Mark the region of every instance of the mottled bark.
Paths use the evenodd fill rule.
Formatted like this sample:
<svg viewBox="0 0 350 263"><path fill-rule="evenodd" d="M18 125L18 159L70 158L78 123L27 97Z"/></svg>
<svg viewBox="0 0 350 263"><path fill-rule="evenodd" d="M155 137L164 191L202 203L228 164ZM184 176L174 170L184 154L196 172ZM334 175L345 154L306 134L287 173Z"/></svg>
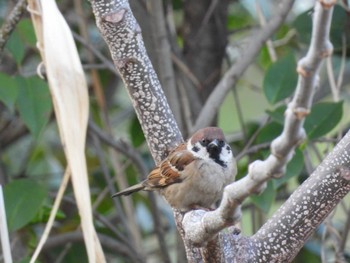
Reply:
<svg viewBox="0 0 350 263"><path fill-rule="evenodd" d="M272 217L252 238L254 242L254 262L291 262L308 238L345 195L350 192L350 131L347 134L332 152L321 164L317 169L292 195Z"/></svg>
<svg viewBox="0 0 350 263"><path fill-rule="evenodd" d="M134 106L146 138L153 157L157 163L161 161L173 147L182 141L182 137L155 72L149 59L142 40L141 29L133 15L129 5L128 1L112 1L105 0L101 1L91 1L98 28L100 29L101 33L109 47L113 61L121 75Z"/></svg>
<svg viewBox="0 0 350 263"><path fill-rule="evenodd" d="M2 25L0 29L0 53L2 52L4 47L12 32L21 18L25 10L26 5L26 1L25 0L21 0L16 3L16 4L14 8L6 19Z"/></svg>

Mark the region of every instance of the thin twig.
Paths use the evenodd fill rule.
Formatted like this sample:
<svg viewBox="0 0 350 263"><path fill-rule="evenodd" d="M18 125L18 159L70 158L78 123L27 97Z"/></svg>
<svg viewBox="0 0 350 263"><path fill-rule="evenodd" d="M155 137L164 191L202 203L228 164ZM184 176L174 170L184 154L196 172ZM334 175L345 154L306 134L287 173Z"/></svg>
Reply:
<svg viewBox="0 0 350 263"><path fill-rule="evenodd" d="M117 215L121 222L123 227L126 231L127 236L132 239L134 243L138 242L136 239L140 239L138 240L141 241L141 237L137 236L135 236L135 232L140 232L138 227L135 221L128 216L126 218L122 208L118 200L119 199L113 198L113 202L117 212ZM116 190L110 176L108 168L104 158L99 140L98 140L96 135L92 135L93 142L96 150L96 153L100 162L102 171L103 174L110 194L110 197L114 192L115 194ZM140 253L141 247L141 242L140 241L139 243L137 247ZM129 208L132 209L132 207ZM133 220L132 222L130 221Z"/></svg>
<svg viewBox="0 0 350 263"><path fill-rule="evenodd" d="M147 167L145 165L139 152L138 152L128 144L125 142L121 140L116 140L99 128L96 124L91 121L89 121L88 127L90 131L99 137L99 139L119 152L123 153L126 156L133 161L134 164L138 170L142 178L143 178L147 175L148 171Z"/></svg>
<svg viewBox="0 0 350 263"><path fill-rule="evenodd" d="M270 120L269 116L268 118L265 119L258 128L249 139L249 140L245 145L241 152L236 156L236 159L239 160L248 153L248 149L250 149L252 143L253 143L260 132ZM258 147L259 149L259 146Z"/></svg>
<svg viewBox="0 0 350 263"><path fill-rule="evenodd" d="M347 57L347 47L346 36L344 35L342 35L342 52L341 63L339 72L337 82L337 87L339 91L342 85L344 76L345 68Z"/></svg>
<svg viewBox="0 0 350 263"><path fill-rule="evenodd" d="M51 250L55 248L56 247L64 245L71 242L74 243L79 243L83 242L83 237L81 232L80 231L76 231L74 232L66 233L62 234L58 234L49 238L46 243L44 247L44 250ZM136 260L133 262L144 263L144 261L140 259L136 259L135 254L131 253L130 251L123 242L116 241L116 240L104 234L98 234L98 237L101 243L104 248L107 248L115 253L119 253L120 255L124 255L134 259Z"/></svg>
<svg viewBox="0 0 350 263"><path fill-rule="evenodd" d="M92 45L89 43L87 43L85 39L76 33L72 31L73 36L75 40L76 40L84 46L94 54L109 70L117 76L120 77L119 73L118 73L113 64L110 60L106 57L97 49Z"/></svg>
<svg viewBox="0 0 350 263"><path fill-rule="evenodd" d="M184 62L173 53L171 53L171 58L175 65L188 77L198 90L199 90L203 87L198 79L192 72Z"/></svg>
<svg viewBox="0 0 350 263"><path fill-rule="evenodd" d="M25 10L27 2L26 0L19 0L9 15L4 22L0 29L0 53L2 52L5 45L11 35L12 32L15 28L17 24L20 20Z"/></svg>
<svg viewBox="0 0 350 263"><path fill-rule="evenodd" d="M232 66L225 74L221 80L216 86L214 90L208 98L194 125L192 133L202 127L208 126L216 115L219 107L225 98L228 91L235 86L239 78L253 61L255 60L257 55L264 44L279 27L283 23L295 0L287 0L281 3L281 8L278 13L274 16L258 34L253 36L247 47L243 52L240 61Z"/></svg>
<svg viewBox="0 0 350 263"><path fill-rule="evenodd" d="M344 252L346 243L347 243L350 230L350 210L348 207L346 214L347 216L342 233L342 235L340 245L340 252Z"/></svg>
<svg viewBox="0 0 350 263"><path fill-rule="evenodd" d="M331 56L326 59L327 70L328 78L334 101L337 102L339 101L339 90L338 90L335 78L334 73L332 62L332 58Z"/></svg>
<svg viewBox="0 0 350 263"><path fill-rule="evenodd" d="M248 134L247 131L247 130L245 125L243 113L240 101L238 92L236 87L233 87L232 91L235 104L236 111L237 113L240 126L243 133L244 139L246 142Z"/></svg>
<svg viewBox="0 0 350 263"><path fill-rule="evenodd" d="M170 263L171 262L169 252L169 248L167 247L167 243L166 243L164 230L162 221L160 215L156 200L155 193L149 191L148 195L150 203L150 208L153 219L154 224L154 230L158 240L160 250L159 253L161 254L162 262L166 263Z"/></svg>
<svg viewBox="0 0 350 263"><path fill-rule="evenodd" d="M197 33L193 39L195 42L201 34L202 34L203 30L207 28L207 25L215 10L219 2L219 0L212 0L208 9L201 23L201 25Z"/></svg>
<svg viewBox="0 0 350 263"><path fill-rule="evenodd" d="M274 62L277 60L277 54L272 41L270 38L266 41L266 43L268 50L271 61ZM256 1L256 8L259 19L260 24L262 27L266 26L266 19L263 13L260 5L260 1Z"/></svg>

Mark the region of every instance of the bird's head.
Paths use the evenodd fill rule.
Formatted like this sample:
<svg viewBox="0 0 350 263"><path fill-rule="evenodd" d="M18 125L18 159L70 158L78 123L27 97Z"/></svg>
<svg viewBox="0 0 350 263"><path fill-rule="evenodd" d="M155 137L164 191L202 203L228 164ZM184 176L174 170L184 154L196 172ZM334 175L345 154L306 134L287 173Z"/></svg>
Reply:
<svg viewBox="0 0 350 263"><path fill-rule="evenodd" d="M187 149L193 153L193 155L199 158L207 160L211 160L223 167L227 167L227 165L233 161L233 156L231 148L225 140L224 134L220 128L214 127L208 127L199 130L189 139L187 145Z"/></svg>

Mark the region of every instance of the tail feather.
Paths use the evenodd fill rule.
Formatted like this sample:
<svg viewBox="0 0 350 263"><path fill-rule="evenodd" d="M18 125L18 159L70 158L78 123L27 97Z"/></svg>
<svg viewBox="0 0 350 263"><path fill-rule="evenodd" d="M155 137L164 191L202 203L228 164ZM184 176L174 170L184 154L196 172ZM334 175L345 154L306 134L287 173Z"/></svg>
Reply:
<svg viewBox="0 0 350 263"><path fill-rule="evenodd" d="M129 195L133 193L144 189L146 187L142 184L140 183L135 185L134 185L123 190L112 195L112 198L123 195Z"/></svg>

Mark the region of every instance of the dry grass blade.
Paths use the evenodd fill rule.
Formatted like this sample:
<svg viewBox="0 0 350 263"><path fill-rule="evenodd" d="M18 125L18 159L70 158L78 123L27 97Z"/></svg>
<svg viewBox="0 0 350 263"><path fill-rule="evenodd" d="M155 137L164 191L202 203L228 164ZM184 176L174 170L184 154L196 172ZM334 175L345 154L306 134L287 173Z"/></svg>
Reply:
<svg viewBox="0 0 350 263"><path fill-rule="evenodd" d="M72 182L80 216L84 239L89 260L89 262L105 262L104 255L93 224L89 185L87 175L86 161L84 152L88 114L88 98L87 87L82 66L80 62L70 29L58 9L54 0L41 1L41 20L32 12L32 16L35 23L37 38L43 41L39 46L44 48L41 51L45 64L56 117L62 142L72 176ZM31 2L35 1L29 1L30 7L34 7Z"/></svg>
<svg viewBox="0 0 350 263"><path fill-rule="evenodd" d="M13 263L12 259L11 250L9 239L9 234L8 230L7 223L5 208L3 196L2 186L0 184L0 236L2 248L3 256L4 263Z"/></svg>
<svg viewBox="0 0 350 263"><path fill-rule="evenodd" d="M49 219L45 227L45 229L39 242L38 246L37 246L33 255L30 261L30 263L34 263L39 255L39 254L47 239L54 222L55 217L59 208L59 206L61 202L70 178L70 172L68 167L66 170L59 189L52 209L51 210Z"/></svg>

